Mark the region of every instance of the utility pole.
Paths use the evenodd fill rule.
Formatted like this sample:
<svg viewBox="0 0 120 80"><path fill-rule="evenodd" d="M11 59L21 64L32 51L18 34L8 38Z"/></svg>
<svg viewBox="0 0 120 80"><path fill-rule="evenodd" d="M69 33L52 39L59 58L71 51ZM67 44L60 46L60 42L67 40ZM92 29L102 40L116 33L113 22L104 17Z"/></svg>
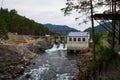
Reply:
<svg viewBox="0 0 120 80"><path fill-rule="evenodd" d="M116 14L116 0L112 0L112 12L113 16L112 21L112 30L113 34L112 39L112 48L114 51L115 43L115 17L114 17Z"/></svg>
<svg viewBox="0 0 120 80"><path fill-rule="evenodd" d="M120 44L120 19L119 21L119 46Z"/></svg>
<svg viewBox="0 0 120 80"><path fill-rule="evenodd" d="M94 63L96 61L96 57L95 48L95 38L94 29L94 25L93 12L93 5L92 0L90 0L91 10L91 20L92 32L93 45L93 57ZM96 80L96 69L93 69L93 75L92 73L93 79L94 80Z"/></svg>
<svg viewBox="0 0 120 80"><path fill-rule="evenodd" d="M94 26L93 13L93 5L92 0L90 0L91 8L91 23L92 29L92 33L93 45L93 51L94 57L93 55L94 58L94 62L95 60L95 37L94 30Z"/></svg>

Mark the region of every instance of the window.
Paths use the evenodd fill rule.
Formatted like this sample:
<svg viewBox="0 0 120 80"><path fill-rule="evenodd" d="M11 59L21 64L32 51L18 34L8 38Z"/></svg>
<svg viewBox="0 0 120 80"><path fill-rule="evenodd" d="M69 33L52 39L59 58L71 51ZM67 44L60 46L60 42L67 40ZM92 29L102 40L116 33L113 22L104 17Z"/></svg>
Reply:
<svg viewBox="0 0 120 80"><path fill-rule="evenodd" d="M78 38L78 41L81 41L81 38Z"/></svg>
<svg viewBox="0 0 120 80"><path fill-rule="evenodd" d="M74 38L74 41L76 41L76 38Z"/></svg>
<svg viewBox="0 0 120 80"><path fill-rule="evenodd" d="M69 41L72 41L72 38L70 36Z"/></svg>
<svg viewBox="0 0 120 80"><path fill-rule="evenodd" d="M85 38L83 38L83 42L85 42Z"/></svg>

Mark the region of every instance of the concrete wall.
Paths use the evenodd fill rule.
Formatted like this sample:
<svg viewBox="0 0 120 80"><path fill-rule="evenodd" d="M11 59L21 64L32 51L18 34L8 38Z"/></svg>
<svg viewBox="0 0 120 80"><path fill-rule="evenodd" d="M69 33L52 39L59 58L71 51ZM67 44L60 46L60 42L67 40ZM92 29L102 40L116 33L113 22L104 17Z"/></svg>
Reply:
<svg viewBox="0 0 120 80"><path fill-rule="evenodd" d="M70 50L82 50L90 48L89 47L89 37L67 37L67 46L68 44L67 49ZM69 38L72 38L72 41L69 41ZM78 38L81 38L81 41L78 41ZM74 38L76 38L76 41L74 41ZM83 41L83 38L85 38L85 41Z"/></svg>

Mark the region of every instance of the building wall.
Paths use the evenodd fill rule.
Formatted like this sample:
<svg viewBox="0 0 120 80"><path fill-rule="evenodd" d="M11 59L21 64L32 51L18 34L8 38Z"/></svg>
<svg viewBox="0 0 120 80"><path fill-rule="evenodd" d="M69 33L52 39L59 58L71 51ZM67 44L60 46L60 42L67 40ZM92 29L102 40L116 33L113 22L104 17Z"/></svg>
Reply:
<svg viewBox="0 0 120 80"><path fill-rule="evenodd" d="M67 37L67 45L68 45L67 49L70 50L77 50L88 49L89 47L89 36L84 36L86 37L81 36L80 37ZM76 40L73 39L76 38ZM71 38L72 40L69 39Z"/></svg>

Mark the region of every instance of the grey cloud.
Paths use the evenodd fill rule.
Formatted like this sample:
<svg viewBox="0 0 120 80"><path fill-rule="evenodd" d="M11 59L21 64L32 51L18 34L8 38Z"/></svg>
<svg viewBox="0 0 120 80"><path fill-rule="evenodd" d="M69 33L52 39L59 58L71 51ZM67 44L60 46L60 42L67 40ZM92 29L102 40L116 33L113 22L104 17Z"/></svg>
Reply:
<svg viewBox="0 0 120 80"><path fill-rule="evenodd" d="M77 25L78 22L75 22L75 14L73 15L64 17L64 14L59 10L65 6L66 0L4 0L3 8L8 8L9 10L12 9L16 9L20 15L25 16L36 21L36 22L43 23L50 23L64 25L68 25L72 27L73 26L75 28L79 28L77 27L78 23Z"/></svg>

